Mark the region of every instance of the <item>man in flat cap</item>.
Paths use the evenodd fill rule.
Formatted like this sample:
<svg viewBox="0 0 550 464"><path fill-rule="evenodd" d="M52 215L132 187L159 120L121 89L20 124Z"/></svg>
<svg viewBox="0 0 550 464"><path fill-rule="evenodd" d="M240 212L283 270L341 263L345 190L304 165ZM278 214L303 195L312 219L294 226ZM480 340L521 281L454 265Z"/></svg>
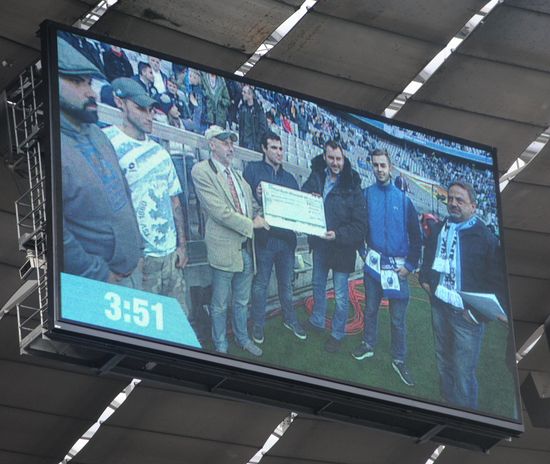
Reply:
<svg viewBox="0 0 550 464"><path fill-rule="evenodd" d="M128 183L141 234L144 241L143 289L177 299L185 313L189 315L184 295L185 284L182 270L187 262L184 216L179 198L181 187L170 154L159 144L149 137L153 127L153 113L156 102L141 85L131 78L122 77L115 79L112 83L115 104L122 111L122 121L119 127L115 125L105 128L104 132L114 146L120 166Z"/></svg>
<svg viewBox="0 0 550 464"><path fill-rule="evenodd" d="M231 167L234 154L233 144L237 139L236 134L213 124L205 133L212 157L193 166L192 175L198 197L207 216L205 237L209 264L212 270L212 298L210 308L212 327L212 336L216 351L226 354L228 347L226 328L228 301L232 292L232 325L237 344L244 350L255 356L262 356L262 350L251 341L247 328L248 306L254 269L253 232L254 228L270 228L262 216L253 217L252 190L240 173Z"/></svg>
<svg viewBox="0 0 550 464"><path fill-rule="evenodd" d="M60 111L62 179L63 211L64 271L92 279L138 288L142 285L141 268L138 264L142 256L142 243L127 184L119 166L116 154L109 140L95 124L98 120L96 96L91 86L93 77L104 78L98 68L66 41L60 38L58 42L59 93Z"/></svg>

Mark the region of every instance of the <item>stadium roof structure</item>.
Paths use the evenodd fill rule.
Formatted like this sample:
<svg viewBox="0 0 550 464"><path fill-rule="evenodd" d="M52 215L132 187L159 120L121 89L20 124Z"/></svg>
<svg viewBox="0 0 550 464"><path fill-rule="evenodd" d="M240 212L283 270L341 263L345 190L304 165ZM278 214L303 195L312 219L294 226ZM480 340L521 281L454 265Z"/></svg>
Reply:
<svg viewBox="0 0 550 464"><path fill-rule="evenodd" d="M297 25L250 70L248 77L380 114L486 2L482 0L384 0L319 0ZM548 45L550 6L545 0L505 0L499 3L476 29L419 90L405 102L395 119L497 147L499 171L504 174L519 155L550 126L550 49ZM183 391L176 386L144 381L71 462L83 464L138 463L248 463L289 410ZM128 380L41 358L20 356L15 314L9 313L0 323L0 462L35 464L60 462L76 440L91 426L114 397L128 384ZM234 73L282 23L300 7L302 0L119 0L92 27L92 31ZM512 178L502 193L504 234L518 348L543 324L549 312L550 277L550 146L546 146L518 175ZM372 429L315 418L297 416L285 435L263 456L262 464L358 464L363 462L425 464L436 445ZM0 4L0 89L4 89L27 67L39 58L38 26L45 18L72 25L98 3L92 0L3 0ZM0 301L2 305L22 285L17 271L26 258L18 249L13 205L24 187L3 162L0 170ZM497 445L489 455L448 447L437 460L443 464L550 463L549 430L532 427L525 412L526 433L520 438ZM519 362L520 382L531 372L550 373L550 353L543 339ZM1 155L7 159L10 147L0 143Z"/></svg>

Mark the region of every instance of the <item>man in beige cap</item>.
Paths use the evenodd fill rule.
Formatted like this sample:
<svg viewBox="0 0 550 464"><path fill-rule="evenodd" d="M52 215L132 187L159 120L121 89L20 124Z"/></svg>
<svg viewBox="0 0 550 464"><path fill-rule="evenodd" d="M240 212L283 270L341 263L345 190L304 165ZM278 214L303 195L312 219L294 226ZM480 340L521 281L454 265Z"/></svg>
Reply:
<svg viewBox="0 0 550 464"><path fill-rule="evenodd" d="M200 162L193 167L192 174L198 197L207 216L205 237L209 264L212 270L212 298L210 308L212 327L212 336L216 351L226 354L228 347L226 328L228 301L232 293L232 325L236 341L241 348L255 356L262 356L262 350L253 343L248 334L247 328L248 306L254 269L253 244L253 228L270 228L262 216L253 217L252 193L250 187L239 172L233 169L231 165L234 155L234 143L238 136L233 132L214 125L207 129L205 134L211 153L211 158Z"/></svg>

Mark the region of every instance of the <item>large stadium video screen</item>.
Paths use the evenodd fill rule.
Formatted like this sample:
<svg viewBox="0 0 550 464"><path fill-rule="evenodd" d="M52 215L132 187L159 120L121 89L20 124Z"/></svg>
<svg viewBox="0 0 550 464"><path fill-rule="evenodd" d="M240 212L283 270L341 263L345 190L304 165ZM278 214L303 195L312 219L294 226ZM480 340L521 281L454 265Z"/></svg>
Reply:
<svg viewBox="0 0 550 464"><path fill-rule="evenodd" d="M390 402L411 401L420 408L441 407L451 416L466 413L478 421L497 420L505 424L521 424L510 308L502 245L499 197L494 152L489 148L233 76L191 64L161 54L57 28L51 36L49 67L52 151L52 227L54 248L50 264L54 283L55 327L136 348L144 347L185 359L207 359L211 365L233 366L252 374L257 371L284 379L288 377L314 387L320 380L338 392L351 388L367 397L375 394Z"/></svg>

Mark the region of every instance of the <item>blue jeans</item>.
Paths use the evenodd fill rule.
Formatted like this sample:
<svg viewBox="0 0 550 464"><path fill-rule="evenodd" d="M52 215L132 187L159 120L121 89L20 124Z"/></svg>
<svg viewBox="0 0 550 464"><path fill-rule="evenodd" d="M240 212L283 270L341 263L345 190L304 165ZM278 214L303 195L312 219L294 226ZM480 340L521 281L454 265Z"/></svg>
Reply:
<svg viewBox="0 0 550 464"><path fill-rule="evenodd" d="M365 319L364 342L374 349L377 343L378 321L378 316L380 304L383 295L383 291L380 281L376 280L368 274L364 272L364 284L366 300L364 315ZM407 347L407 343L406 339L407 335L406 316L409 299L396 299L394 298L389 300L389 306L391 325L391 353L393 360L405 362ZM408 283L407 279L400 279L400 288L408 294Z"/></svg>
<svg viewBox="0 0 550 464"><path fill-rule="evenodd" d="M329 269L328 262L328 252L324 249L313 249L313 273L312 280L314 305L312 314L309 320L315 326L324 329L327 309L326 287ZM335 295L335 313L332 322L332 337L340 341L345 335L345 329L349 308L349 289L348 285L349 273L337 272L333 270L333 279Z"/></svg>
<svg viewBox="0 0 550 464"><path fill-rule="evenodd" d="M216 350L223 353L227 352L228 346L227 333L227 314L230 291L232 295L232 326L235 337L238 344L243 347L252 342L248 335L247 327L248 305L253 274L253 266L251 254L246 250L242 249L242 253L244 268L242 272L229 272L212 268L212 297L210 307L210 312L212 323L212 337Z"/></svg>
<svg viewBox="0 0 550 464"><path fill-rule="evenodd" d="M478 386L476 373L485 327L483 323L476 324L465 319L462 311L453 309L450 305L437 301L432 306L432 319L435 343L436 362L440 380L440 391L444 401L457 406L474 409L478 409Z"/></svg>
<svg viewBox="0 0 550 464"><path fill-rule="evenodd" d="M265 323L267 292L273 265L275 265L279 299L283 315L284 321L293 326L297 321L296 312L293 306L292 295L292 280L294 268L294 249L289 246L287 242L278 238L270 237L265 247L256 247L256 259L257 271L253 281L252 292L252 305L251 314L254 325L263 328Z"/></svg>

